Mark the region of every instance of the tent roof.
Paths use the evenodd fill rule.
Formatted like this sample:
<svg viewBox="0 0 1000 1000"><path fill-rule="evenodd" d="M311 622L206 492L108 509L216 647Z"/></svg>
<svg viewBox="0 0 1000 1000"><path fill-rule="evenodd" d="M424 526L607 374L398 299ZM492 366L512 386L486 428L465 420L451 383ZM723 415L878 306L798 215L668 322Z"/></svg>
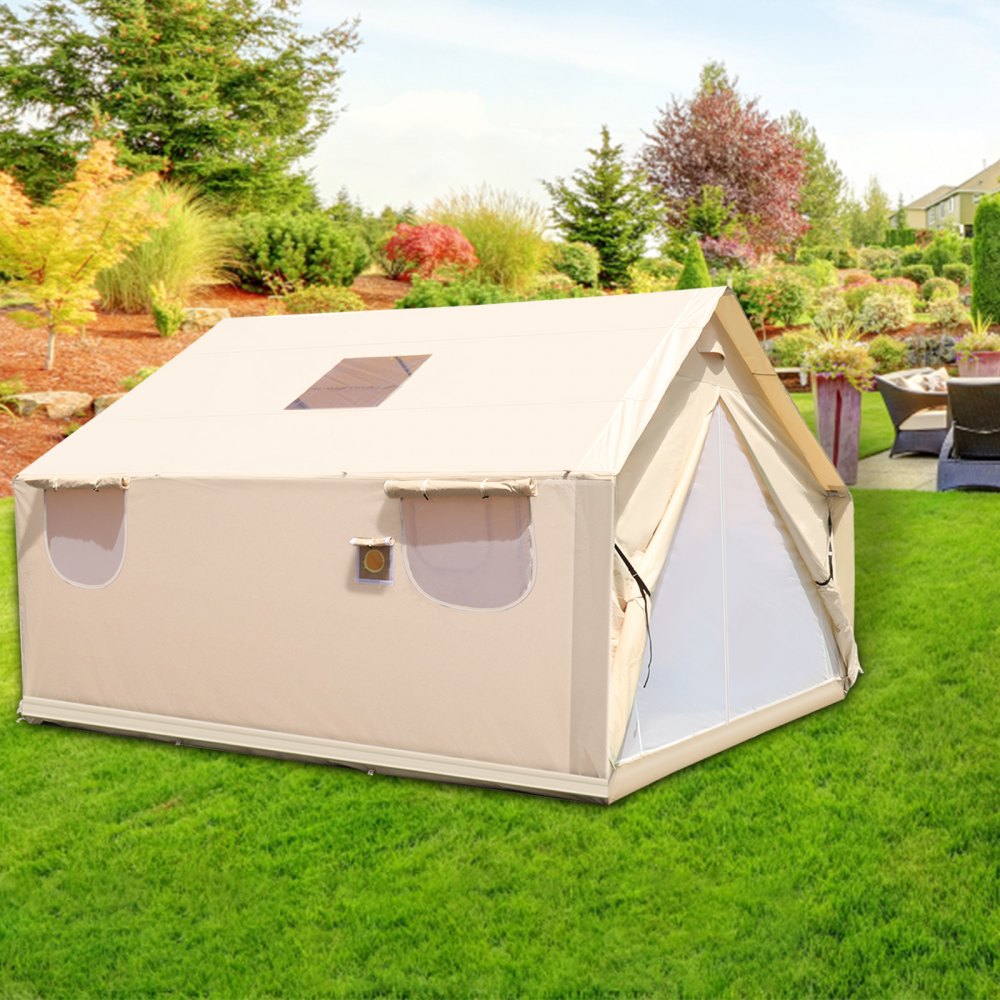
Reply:
<svg viewBox="0 0 1000 1000"><path fill-rule="evenodd" d="M675 374L725 296L725 288L488 306L225 320L96 419L31 465L20 479L93 482L102 477L332 477L545 474L613 475L620 469ZM384 402L374 407L296 410L286 408L344 358L430 355Z"/></svg>

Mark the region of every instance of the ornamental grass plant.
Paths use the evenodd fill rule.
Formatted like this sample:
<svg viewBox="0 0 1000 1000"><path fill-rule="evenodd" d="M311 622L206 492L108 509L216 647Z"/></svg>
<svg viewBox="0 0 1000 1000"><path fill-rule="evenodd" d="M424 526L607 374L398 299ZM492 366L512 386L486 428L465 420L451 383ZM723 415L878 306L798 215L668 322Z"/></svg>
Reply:
<svg viewBox="0 0 1000 1000"><path fill-rule="evenodd" d="M548 264L549 248L544 238L547 222L544 210L535 202L512 193L482 186L476 189L453 193L429 206L424 215L427 220L456 228L470 241L478 259L473 275L482 280L516 292L525 291Z"/></svg>
<svg viewBox="0 0 1000 1000"><path fill-rule="evenodd" d="M104 309L133 313L150 311L152 303L152 288L158 286L169 299L183 301L199 286L229 281L226 269L234 259L235 230L232 224L221 218L191 187L160 185L149 193L150 208L166 221L115 266L100 273L96 282Z"/></svg>

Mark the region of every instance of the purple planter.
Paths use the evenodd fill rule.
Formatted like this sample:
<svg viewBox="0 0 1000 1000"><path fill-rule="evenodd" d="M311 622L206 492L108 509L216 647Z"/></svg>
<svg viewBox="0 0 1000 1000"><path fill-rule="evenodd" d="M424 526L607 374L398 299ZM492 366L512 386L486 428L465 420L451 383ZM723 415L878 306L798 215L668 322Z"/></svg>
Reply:
<svg viewBox="0 0 1000 1000"><path fill-rule="evenodd" d="M842 376L832 376L817 374L812 377L818 440L834 465L846 484L854 484L857 479L861 399L861 393Z"/></svg>
<svg viewBox="0 0 1000 1000"><path fill-rule="evenodd" d="M967 354L962 353L958 354L958 363L959 377L1000 377L1000 351L974 351Z"/></svg>

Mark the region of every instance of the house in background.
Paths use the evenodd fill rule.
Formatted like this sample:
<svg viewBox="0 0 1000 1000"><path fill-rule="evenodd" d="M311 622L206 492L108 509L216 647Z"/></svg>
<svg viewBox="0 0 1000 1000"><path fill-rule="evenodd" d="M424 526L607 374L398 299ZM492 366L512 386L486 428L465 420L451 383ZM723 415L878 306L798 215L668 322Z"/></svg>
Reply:
<svg viewBox="0 0 1000 1000"><path fill-rule="evenodd" d="M929 193L904 207L904 228L915 230L924 230L929 228L927 214L928 207L935 204L943 197L953 190L950 185L941 185ZM893 223L898 226L897 217L893 215Z"/></svg>
<svg viewBox="0 0 1000 1000"><path fill-rule="evenodd" d="M973 222L977 203L982 196L1000 191L1000 161L996 161L956 187L942 186L904 207L907 228L932 230L949 229L956 230L966 237L973 236Z"/></svg>

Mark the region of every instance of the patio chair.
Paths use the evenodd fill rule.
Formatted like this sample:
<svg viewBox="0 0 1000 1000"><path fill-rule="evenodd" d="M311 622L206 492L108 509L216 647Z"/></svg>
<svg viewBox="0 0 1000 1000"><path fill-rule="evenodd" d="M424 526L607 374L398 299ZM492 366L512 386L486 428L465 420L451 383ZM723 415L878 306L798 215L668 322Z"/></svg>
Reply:
<svg viewBox="0 0 1000 1000"><path fill-rule="evenodd" d="M1000 490L1000 378L959 378L948 381L948 393L953 423L947 434L940 453L938 466L938 490L971 489Z"/></svg>
<svg viewBox="0 0 1000 1000"><path fill-rule="evenodd" d="M947 391L929 391L918 387L926 376L935 374L932 368L918 368L877 376L875 380L894 427L895 436L889 457L908 452L938 455L948 430Z"/></svg>

